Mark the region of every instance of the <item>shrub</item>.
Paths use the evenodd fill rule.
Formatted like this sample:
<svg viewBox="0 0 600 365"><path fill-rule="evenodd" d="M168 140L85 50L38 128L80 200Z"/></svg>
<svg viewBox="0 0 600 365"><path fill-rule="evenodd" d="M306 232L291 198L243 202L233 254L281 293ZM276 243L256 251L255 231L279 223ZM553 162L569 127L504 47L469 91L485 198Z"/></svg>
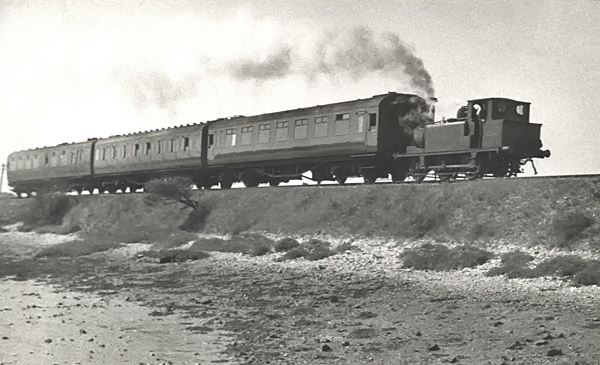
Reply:
<svg viewBox="0 0 600 365"><path fill-rule="evenodd" d="M320 260L325 258L328 257L335 255L335 252L326 247L321 246L317 246L306 255L304 256L306 260L315 261Z"/></svg>
<svg viewBox="0 0 600 365"><path fill-rule="evenodd" d="M25 226L28 226L33 228L45 225L60 225L63 219L68 212L77 202L76 198L64 195L65 194L41 194L35 196L30 209L24 213L20 220L22 221Z"/></svg>
<svg viewBox="0 0 600 365"><path fill-rule="evenodd" d="M533 256L519 250L517 250L502 254L501 259L502 265L491 269L485 274L488 276L494 276L505 275L509 278L530 278L538 276L534 270L527 267L527 264L533 260Z"/></svg>
<svg viewBox="0 0 600 365"><path fill-rule="evenodd" d="M560 214L554 217L551 224L551 229L552 233L555 238L555 246L562 248L568 248L573 241L582 238L584 231L594 224L594 219L584 212L576 211L574 212L569 212Z"/></svg>
<svg viewBox="0 0 600 365"><path fill-rule="evenodd" d="M292 238L284 238L277 241L274 248L276 252L286 252L290 250L299 246L300 245L298 241Z"/></svg>
<svg viewBox="0 0 600 365"><path fill-rule="evenodd" d="M584 269L577 273L573 279L573 282L578 285L600 285L600 261L594 261L589 262Z"/></svg>
<svg viewBox="0 0 600 365"><path fill-rule="evenodd" d="M155 251L156 250L143 252L144 256L158 259L158 262L162 264L165 263L192 261L203 259L210 257L209 253L199 250L191 248L187 249L166 249Z"/></svg>
<svg viewBox="0 0 600 365"><path fill-rule="evenodd" d="M501 262L505 265L517 266L521 266L525 265L533 260L533 256L527 253L520 250L516 250L502 254L501 258Z"/></svg>
<svg viewBox="0 0 600 365"><path fill-rule="evenodd" d="M309 255L309 251L302 247L297 247L287 252L276 260L280 262L292 260L308 256Z"/></svg>
<svg viewBox="0 0 600 365"><path fill-rule="evenodd" d="M211 212L211 208L209 205L199 202L198 207L190 212L187 218L178 228L184 231L191 232L195 232L199 231L203 229L207 219Z"/></svg>
<svg viewBox="0 0 600 365"><path fill-rule="evenodd" d="M353 250L355 247L352 242L346 242L340 245L336 248L336 252L340 253Z"/></svg>
<svg viewBox="0 0 600 365"><path fill-rule="evenodd" d="M486 276L495 276L506 275L507 278L533 278L538 276L535 270L530 268L518 265L512 265L504 265L490 269L486 274Z"/></svg>
<svg viewBox="0 0 600 365"><path fill-rule="evenodd" d="M123 245L119 243L106 238L94 237L96 238L88 238L84 240L76 240L62 243L47 247L37 252L35 256L36 258L59 257L68 257L72 258L90 255L97 252L101 252L121 247Z"/></svg>
<svg viewBox="0 0 600 365"><path fill-rule="evenodd" d="M271 247L268 244L264 243L259 243L261 244L254 245L252 249L252 256L263 256L267 254L271 251Z"/></svg>
<svg viewBox="0 0 600 365"><path fill-rule="evenodd" d="M589 262L577 256L573 255L565 255L546 260L540 263L535 269L537 276L548 276L556 274L560 276L571 276L576 274L583 270Z"/></svg>
<svg viewBox="0 0 600 365"><path fill-rule="evenodd" d="M450 249L441 244L434 244L426 243L415 249L408 249L403 252L403 267L421 270L429 270L444 271L477 266L487 262L493 255L489 252L470 245L466 245L460 246Z"/></svg>
<svg viewBox="0 0 600 365"><path fill-rule="evenodd" d="M269 252L273 246L273 241L259 234L250 234L242 236L236 236L229 240L225 240L217 238L204 239L200 239L191 246L195 249L206 251L237 253L248 254L256 256L264 255Z"/></svg>

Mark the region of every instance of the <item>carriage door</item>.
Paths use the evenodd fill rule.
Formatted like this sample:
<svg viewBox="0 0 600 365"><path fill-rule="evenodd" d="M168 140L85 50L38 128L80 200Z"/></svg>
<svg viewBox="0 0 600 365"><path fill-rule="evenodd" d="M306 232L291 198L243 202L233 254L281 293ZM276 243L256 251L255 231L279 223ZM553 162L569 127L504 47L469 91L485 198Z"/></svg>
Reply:
<svg viewBox="0 0 600 365"><path fill-rule="evenodd" d="M366 145L371 146L377 146L377 124L378 122L377 117L377 113L372 113L364 112L358 116L359 129L361 125L361 119L363 119L363 125L366 131Z"/></svg>

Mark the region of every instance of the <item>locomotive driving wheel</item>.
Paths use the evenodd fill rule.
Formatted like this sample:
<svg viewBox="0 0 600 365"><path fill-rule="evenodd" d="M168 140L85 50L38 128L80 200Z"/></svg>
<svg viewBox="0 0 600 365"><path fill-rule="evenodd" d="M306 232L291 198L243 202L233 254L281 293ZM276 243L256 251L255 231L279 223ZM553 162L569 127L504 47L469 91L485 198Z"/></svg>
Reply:
<svg viewBox="0 0 600 365"><path fill-rule="evenodd" d="M483 158L480 156L475 157L477 158L470 158L469 161L469 165L470 165L475 168L474 169L470 171L465 171L465 176L467 180L474 180L483 177L485 173L484 164Z"/></svg>

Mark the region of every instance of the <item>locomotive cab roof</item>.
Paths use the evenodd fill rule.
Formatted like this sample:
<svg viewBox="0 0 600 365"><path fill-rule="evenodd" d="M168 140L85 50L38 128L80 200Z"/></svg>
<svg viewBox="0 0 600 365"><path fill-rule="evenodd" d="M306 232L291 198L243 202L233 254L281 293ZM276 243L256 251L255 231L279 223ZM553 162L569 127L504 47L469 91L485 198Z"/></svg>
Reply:
<svg viewBox="0 0 600 365"><path fill-rule="evenodd" d="M529 123L530 104L532 103L501 97L490 97L488 98L481 98L468 100L468 109L481 109L485 115L485 120L512 120L520 122ZM481 112L477 112L478 115Z"/></svg>

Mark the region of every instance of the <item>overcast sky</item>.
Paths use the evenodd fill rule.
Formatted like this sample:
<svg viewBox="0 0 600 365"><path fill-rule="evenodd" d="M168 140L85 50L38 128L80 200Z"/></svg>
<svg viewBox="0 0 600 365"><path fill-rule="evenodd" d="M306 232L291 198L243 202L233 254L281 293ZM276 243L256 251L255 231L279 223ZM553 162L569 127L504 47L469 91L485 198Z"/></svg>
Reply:
<svg viewBox="0 0 600 365"><path fill-rule="evenodd" d="M1 1L0 6L0 160L4 162L11 151L197 122L239 114L248 115L360 98L393 91L433 94L439 99L437 118L454 116L458 107L469 99L498 96L532 102L532 122L543 123L542 136L546 148L552 149L552 157L536 165L542 174L600 173L600 1L499 1L395 0L276 1L194 0L182 1L70 1Z"/></svg>

